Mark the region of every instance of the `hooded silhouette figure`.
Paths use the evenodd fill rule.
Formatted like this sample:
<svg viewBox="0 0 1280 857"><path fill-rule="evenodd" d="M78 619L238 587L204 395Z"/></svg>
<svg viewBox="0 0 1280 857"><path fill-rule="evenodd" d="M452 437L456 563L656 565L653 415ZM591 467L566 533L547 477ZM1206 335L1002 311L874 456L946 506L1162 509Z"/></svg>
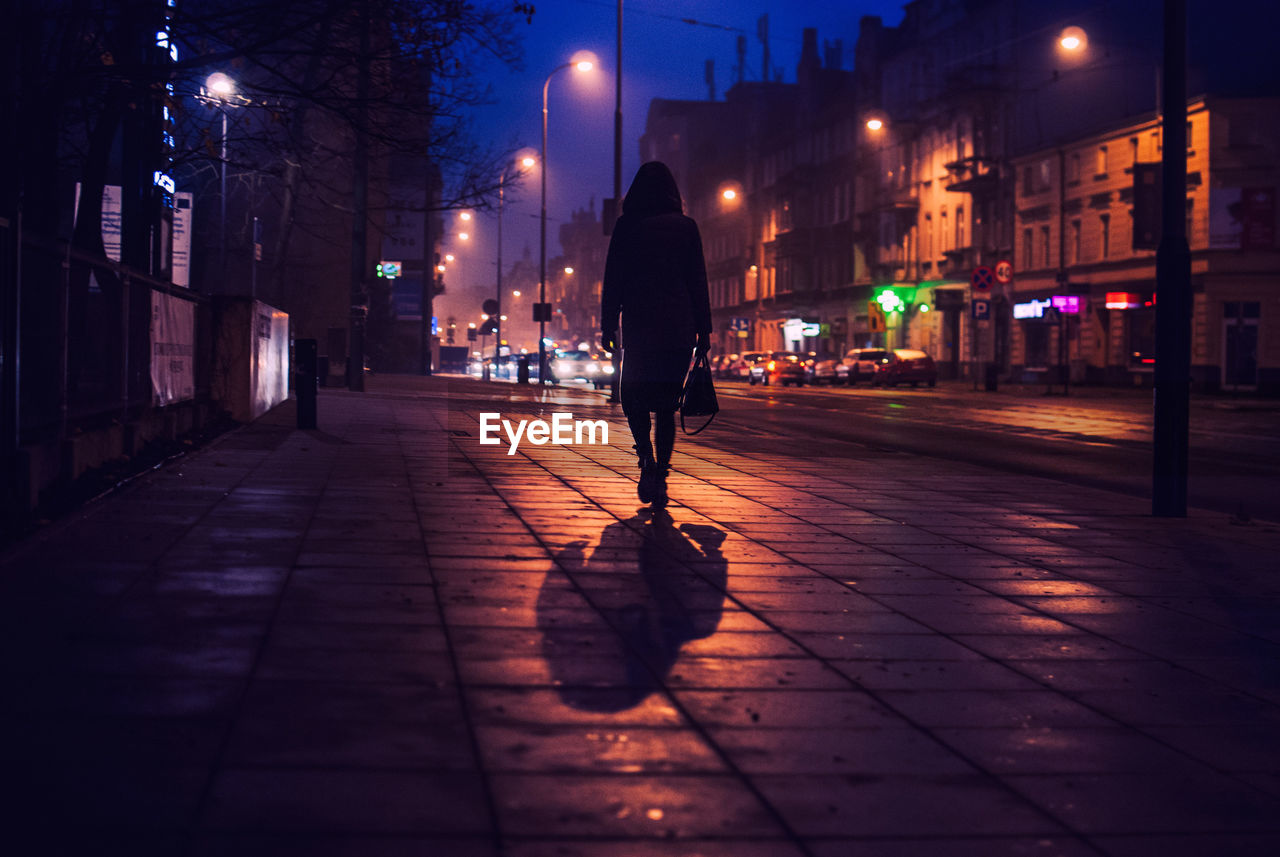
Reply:
<svg viewBox="0 0 1280 857"><path fill-rule="evenodd" d="M638 489L640 500L660 508L667 502L666 481L675 439L675 416L681 389L694 349L708 350L711 325L710 306L702 244L696 223L682 213L682 200L673 175L665 164L654 161L641 165L624 199L622 216L617 220L609 247L602 292L602 340L609 351L617 350L621 330L622 364L619 395L635 442L641 473ZM652 443L650 414L657 415Z"/></svg>

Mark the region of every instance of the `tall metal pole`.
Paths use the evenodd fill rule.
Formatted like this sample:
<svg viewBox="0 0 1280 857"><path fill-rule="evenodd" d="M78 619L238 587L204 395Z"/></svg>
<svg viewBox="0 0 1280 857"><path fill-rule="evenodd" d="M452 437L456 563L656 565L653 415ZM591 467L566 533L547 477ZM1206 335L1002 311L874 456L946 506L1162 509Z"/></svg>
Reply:
<svg viewBox="0 0 1280 857"><path fill-rule="evenodd" d="M227 141L228 132L227 106L224 101L221 111L221 159L220 182L220 272L221 282L219 286L219 291L225 291L227 276Z"/></svg>
<svg viewBox="0 0 1280 857"><path fill-rule="evenodd" d="M547 160L548 94L551 79L555 73L569 65L565 64L553 70L545 80L542 95L541 160L541 189L539 287L539 332L538 353L539 385L546 385L545 318L543 306L546 302L546 234L547 208L546 197L548 165Z"/></svg>
<svg viewBox="0 0 1280 857"><path fill-rule="evenodd" d="M623 0L617 0L617 16L615 92L614 144L613 179L613 198L615 202L615 212L620 211L621 199L622 120L622 41L623 25L622 18Z"/></svg>
<svg viewBox="0 0 1280 857"><path fill-rule="evenodd" d="M348 389L355 392L364 392L364 340L367 311L364 282L367 268L367 238L369 159L368 120L368 97L370 82L370 40L368 11L361 13L356 89L356 123L353 156L353 219L350 282Z"/></svg>
<svg viewBox="0 0 1280 857"><path fill-rule="evenodd" d="M1192 304L1190 255L1185 226L1186 168L1186 0L1164 0L1162 231L1156 259L1156 350L1154 389L1152 515L1164 517L1186 517L1187 504L1190 349Z"/></svg>
<svg viewBox="0 0 1280 857"><path fill-rule="evenodd" d="M498 220L497 225L497 249L496 262L497 266L496 285L496 296L497 312L494 318L495 351L494 356L493 372L497 371L500 353L502 308L502 283L503 269L502 254L503 232L504 194L506 173L504 168L499 180Z"/></svg>
<svg viewBox="0 0 1280 857"><path fill-rule="evenodd" d="M434 211L435 195L435 175L432 163L427 159L426 166L426 177L424 187L424 205L422 278L420 298L420 312L419 335L420 344L419 363L419 375L430 376L432 372L432 344L433 338L431 326L433 312L433 301L436 276L435 263Z"/></svg>
<svg viewBox="0 0 1280 857"><path fill-rule="evenodd" d="M622 58L623 42L623 0L617 1L615 97L613 196L613 212L614 222L621 213L622 197L621 185L622 131L622 86L623 62ZM615 348L610 357L613 370L610 379L610 402L618 402L621 364L619 351Z"/></svg>

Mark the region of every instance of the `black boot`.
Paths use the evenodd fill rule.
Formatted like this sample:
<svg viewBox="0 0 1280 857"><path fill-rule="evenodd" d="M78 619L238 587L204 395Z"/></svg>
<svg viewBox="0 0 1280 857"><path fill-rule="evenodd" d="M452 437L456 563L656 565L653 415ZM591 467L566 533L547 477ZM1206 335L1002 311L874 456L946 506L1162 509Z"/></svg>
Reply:
<svg viewBox="0 0 1280 857"><path fill-rule="evenodd" d="M657 494L660 480L658 465L652 456L642 454L639 459L639 464L641 471L637 489L638 498L643 503L653 503Z"/></svg>
<svg viewBox="0 0 1280 857"><path fill-rule="evenodd" d="M654 509L662 509L667 505L668 501L667 479L670 469L669 465L654 464L656 486L651 504Z"/></svg>

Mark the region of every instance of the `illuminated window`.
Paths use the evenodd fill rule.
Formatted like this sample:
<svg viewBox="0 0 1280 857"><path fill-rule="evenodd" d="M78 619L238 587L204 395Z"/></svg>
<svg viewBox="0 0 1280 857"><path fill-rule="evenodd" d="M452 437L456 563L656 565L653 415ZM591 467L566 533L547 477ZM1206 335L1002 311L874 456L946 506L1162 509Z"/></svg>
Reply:
<svg viewBox="0 0 1280 857"><path fill-rule="evenodd" d="M1108 151L1107 146L1103 145L1098 148L1096 155L1096 165L1095 174L1099 176L1105 175L1108 171Z"/></svg>

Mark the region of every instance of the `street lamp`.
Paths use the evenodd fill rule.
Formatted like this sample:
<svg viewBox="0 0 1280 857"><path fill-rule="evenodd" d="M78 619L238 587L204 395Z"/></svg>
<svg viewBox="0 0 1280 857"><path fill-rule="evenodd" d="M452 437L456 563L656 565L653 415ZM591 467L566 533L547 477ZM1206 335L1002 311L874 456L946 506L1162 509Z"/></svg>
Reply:
<svg viewBox="0 0 1280 857"><path fill-rule="evenodd" d="M1058 43L1061 48L1066 51L1073 52L1083 51L1087 46L1087 35L1083 29L1077 26L1069 26L1062 31L1059 37Z"/></svg>
<svg viewBox="0 0 1280 857"><path fill-rule="evenodd" d="M549 85L555 74L562 70L572 67L581 72L592 71L596 63L594 55L586 51L580 51L568 62L553 69L544 82L542 93L541 163L540 259L539 270L539 305L538 309L539 333L538 351L539 357L539 385L546 385L546 350L545 343L546 305L546 232L547 210L546 198L547 176L547 135L548 97Z"/></svg>
<svg viewBox="0 0 1280 857"><path fill-rule="evenodd" d="M503 264L502 259L503 227L503 217L505 197L505 184L508 177L507 171L511 165L507 165L499 175L498 201L496 299L498 310L495 316L495 343L494 364L496 369L501 347L501 322L506 319L501 313ZM531 154L524 154L518 159L515 175L519 176L534 166L537 162ZM514 296L519 297L521 292L515 291Z"/></svg>
<svg viewBox="0 0 1280 857"><path fill-rule="evenodd" d="M216 72L207 77L205 84L205 94L207 98L219 102L221 106L220 196L220 274L221 278L220 289L225 287L227 269L226 268L227 242L226 238L227 216L227 155L228 121L227 106L236 97L237 88L234 80L224 73Z"/></svg>

